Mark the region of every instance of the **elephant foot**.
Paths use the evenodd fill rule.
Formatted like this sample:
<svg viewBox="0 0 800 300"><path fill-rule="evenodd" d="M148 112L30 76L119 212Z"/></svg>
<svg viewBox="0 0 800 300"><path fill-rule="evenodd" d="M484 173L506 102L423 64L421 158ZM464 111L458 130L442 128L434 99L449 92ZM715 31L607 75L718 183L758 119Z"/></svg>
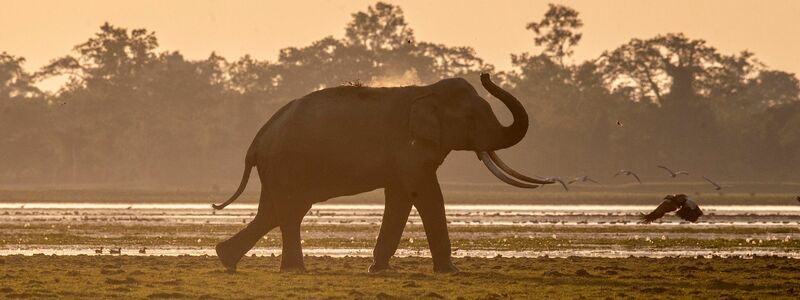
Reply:
<svg viewBox="0 0 800 300"><path fill-rule="evenodd" d="M224 244L220 243L216 245L215 249L218 257L223 266L226 268L226 272L231 273L235 273L237 267L238 259L227 256L223 251L223 245Z"/></svg>
<svg viewBox="0 0 800 300"><path fill-rule="evenodd" d="M305 267L303 266L281 266L280 268L280 272L285 273L305 273L306 271Z"/></svg>
<svg viewBox="0 0 800 300"><path fill-rule="evenodd" d="M374 263L368 268L368 273L375 274L382 273L393 269L391 267L388 263Z"/></svg>
<svg viewBox="0 0 800 300"><path fill-rule="evenodd" d="M448 262L438 264L434 262L434 272L437 273L448 273L453 274L458 273L461 271L450 261L446 261Z"/></svg>

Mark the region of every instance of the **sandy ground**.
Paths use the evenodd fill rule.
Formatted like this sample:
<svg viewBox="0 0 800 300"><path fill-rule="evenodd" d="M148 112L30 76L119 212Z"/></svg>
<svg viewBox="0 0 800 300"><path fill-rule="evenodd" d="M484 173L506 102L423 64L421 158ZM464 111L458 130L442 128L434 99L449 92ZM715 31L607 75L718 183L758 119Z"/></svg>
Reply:
<svg viewBox="0 0 800 300"><path fill-rule="evenodd" d="M194 256L165 257L103 256L7 256L0 259L0 298L106 298L147 299L160 298L226 299L297 298L324 299L462 299L599 298L624 299L683 298L708 299L713 298L736 299L764 298L797 299L800 295L800 260L771 257L749 259L701 258L619 258L459 258L454 261L463 270L460 274L446 275L432 273L430 258L397 258L393 260L394 271L373 275L365 272L371 260L367 258L306 257L307 273L278 273L279 257L246 257L236 274L225 273L214 257Z"/></svg>

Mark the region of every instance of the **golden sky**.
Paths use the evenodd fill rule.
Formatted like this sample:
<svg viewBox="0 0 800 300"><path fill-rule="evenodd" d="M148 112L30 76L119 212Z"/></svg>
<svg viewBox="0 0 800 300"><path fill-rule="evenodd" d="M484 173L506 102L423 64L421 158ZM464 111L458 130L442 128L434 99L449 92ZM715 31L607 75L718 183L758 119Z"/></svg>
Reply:
<svg viewBox="0 0 800 300"><path fill-rule="evenodd" d="M800 13L800 1L783 0L757 1L714 0L710 1L543 1L519 0L497 1L475 0L388 0L404 9L407 21L415 31L418 40L440 42L451 46L466 45L474 47L479 55L502 70L511 68L509 54L534 50L532 33L524 28L528 22L539 20L547 9L547 2L563 3L577 9L584 22L584 37L575 52L576 61L592 58L635 37L644 38L667 32L683 32L694 38L703 38L726 54L750 49L757 58L772 68L800 73L800 28L797 24ZM156 31L162 50L178 50L190 58L205 58L212 50L231 60L246 54L262 59L274 60L280 48L288 46L304 46L325 36L342 37L351 14L376 2L371 0L325 1L251 1L151 0L123 1L94 0L48 1L3 1L0 12L0 50L28 58L26 69L32 70L46 64L49 60L68 53L73 46L86 40L106 21L127 28L145 28Z"/></svg>

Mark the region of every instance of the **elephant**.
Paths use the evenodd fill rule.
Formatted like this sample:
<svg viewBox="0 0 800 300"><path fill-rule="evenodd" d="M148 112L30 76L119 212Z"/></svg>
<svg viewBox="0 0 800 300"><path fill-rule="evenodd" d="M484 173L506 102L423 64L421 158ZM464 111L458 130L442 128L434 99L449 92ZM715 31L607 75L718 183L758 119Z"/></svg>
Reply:
<svg viewBox="0 0 800 300"><path fill-rule="evenodd" d="M412 207L416 208L422 220L432 257L434 272L459 272L451 260L451 246L448 232L443 198L436 172L448 153L455 150L474 151L492 173L506 183L521 188L534 188L557 181L550 178L524 176L511 169L493 152L516 145L527 133L529 120L524 107L515 97L492 82L485 72L480 77L483 87L507 106L514 119L509 126L501 125L488 103L464 78L449 78L424 86L386 87L342 86L322 89L291 101L277 111L258 132L246 153L244 171L238 190L224 203L211 205L216 209L222 209L238 198L246 187L252 168L256 166L262 187L257 212L253 220L235 235L217 244L216 254L228 272L235 272L238 261L261 238L272 229L280 226L282 242L281 271L305 271L301 243L301 221L313 204L337 197L356 194L384 188L385 206L369 272L380 272L390 269L389 261L396 251Z"/></svg>

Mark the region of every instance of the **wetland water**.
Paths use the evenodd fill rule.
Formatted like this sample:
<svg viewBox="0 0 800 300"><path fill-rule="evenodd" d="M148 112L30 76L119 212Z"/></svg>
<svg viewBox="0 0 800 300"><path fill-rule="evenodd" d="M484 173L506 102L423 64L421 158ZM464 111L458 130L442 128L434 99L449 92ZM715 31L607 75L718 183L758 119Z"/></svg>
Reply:
<svg viewBox="0 0 800 300"><path fill-rule="evenodd" d="M454 257L489 257L563 257L574 256L597 257L624 257L633 256L662 257L727 256L746 257L769 255L800 258L800 248L795 246L800 238L800 207L771 205L707 205L702 207L706 215L697 223L687 223L671 215L654 224L640 224L639 214L648 212L656 207L657 203L651 206L635 205L471 205L455 204L446 206L452 240L481 246L454 247ZM155 204L151 203L18 203L0 203L0 255L69 255L94 254L94 247L102 246L125 245L124 255L215 255L212 242L225 238L251 219L257 208L257 204L234 204L221 211L213 211L208 204L174 203ZM304 248L304 254L316 256L371 256L373 242L382 216L383 206L370 204L317 204L304 219L305 226L313 229L303 232L304 239L312 243ZM404 237L421 240L425 237L418 215L413 210ZM180 237L161 244L148 243L146 254L137 253L137 242L126 242L125 239L146 239L154 236L171 238ZM429 256L425 241L410 247L401 247L397 256ZM267 256L280 254L280 245L257 245L248 255ZM481 241L488 240L506 242L506 239L521 242L520 247L494 247ZM339 243L334 246L322 246L314 240L349 240L355 244ZM76 240L56 243L48 239L58 234L75 236ZM726 247L708 246L718 240L723 241ZM551 240L560 242L551 246L539 246ZM213 230L221 227L228 228L225 232ZM682 240L677 244L666 243L674 240ZM616 245L615 240L629 245ZM20 236L33 237L24 240Z"/></svg>

